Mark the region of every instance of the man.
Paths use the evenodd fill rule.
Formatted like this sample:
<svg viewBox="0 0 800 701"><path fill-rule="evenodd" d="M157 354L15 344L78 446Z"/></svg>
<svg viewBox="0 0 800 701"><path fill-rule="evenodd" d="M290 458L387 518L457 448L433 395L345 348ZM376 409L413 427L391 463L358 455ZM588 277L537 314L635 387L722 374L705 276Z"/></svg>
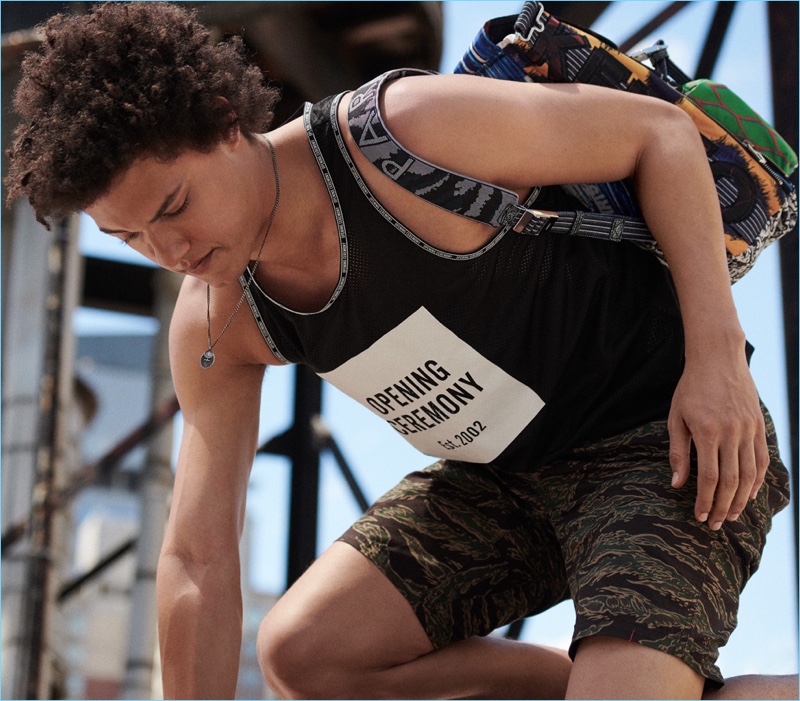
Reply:
<svg viewBox="0 0 800 701"><path fill-rule="evenodd" d="M241 632L238 548L249 472L256 447L263 372L270 365L301 361L349 392L441 461L392 489L309 569L268 615L258 639L264 675L277 694L288 697L698 698L723 684L714 660L734 626L739 593L758 563L772 515L787 503L787 477L747 367L746 346L731 298L718 202L699 135L682 112L661 101L589 86L521 85L461 76L420 76L389 80L379 97L386 124L402 144L431 163L505 189L532 206L556 209L566 196L551 185L634 179L646 219L670 266L669 273L644 250L573 237L533 237L463 219L420 200L370 164L348 129L354 94L335 95L265 136L275 95L246 64L236 42L216 46L189 12L163 2L98 5L88 16L51 19L40 54L26 61L15 104L23 119L11 152L10 197L27 196L42 219L84 209L100 227L165 268L186 274L170 330L171 365L185 423L170 519L159 568L159 620L165 692L169 697L229 698L234 692ZM487 636L491 629L569 598L575 600L578 618L571 654ZM718 694L791 697L793 678L730 681Z"/></svg>

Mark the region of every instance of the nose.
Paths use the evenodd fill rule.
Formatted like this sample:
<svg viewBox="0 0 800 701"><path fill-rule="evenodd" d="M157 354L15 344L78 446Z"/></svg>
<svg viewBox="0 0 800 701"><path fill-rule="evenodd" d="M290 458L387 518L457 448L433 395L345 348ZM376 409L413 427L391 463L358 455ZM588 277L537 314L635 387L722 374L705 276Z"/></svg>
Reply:
<svg viewBox="0 0 800 701"><path fill-rule="evenodd" d="M181 261L186 259L190 249L191 244L187 238L179 232L171 231L164 227L159 227L159 231L151 232L149 243L152 251L154 260L159 266L172 269L180 267Z"/></svg>

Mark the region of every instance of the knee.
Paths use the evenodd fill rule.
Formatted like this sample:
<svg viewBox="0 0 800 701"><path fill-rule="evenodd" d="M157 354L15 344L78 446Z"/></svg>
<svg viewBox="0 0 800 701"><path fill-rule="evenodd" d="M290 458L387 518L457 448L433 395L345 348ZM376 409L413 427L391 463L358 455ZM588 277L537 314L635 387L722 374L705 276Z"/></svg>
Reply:
<svg viewBox="0 0 800 701"><path fill-rule="evenodd" d="M314 658L310 655L310 646L306 641L307 636L299 622L289 620L274 610L268 614L260 625L257 640L257 648L259 663L266 682L274 693L280 698L312 698L305 687L308 680L314 677L312 667Z"/></svg>
<svg viewBox="0 0 800 701"><path fill-rule="evenodd" d="M332 680L334 669L313 625L299 616L285 615L276 609L265 617L260 626L257 641L258 658L262 673L270 689L280 698L335 698L337 694Z"/></svg>

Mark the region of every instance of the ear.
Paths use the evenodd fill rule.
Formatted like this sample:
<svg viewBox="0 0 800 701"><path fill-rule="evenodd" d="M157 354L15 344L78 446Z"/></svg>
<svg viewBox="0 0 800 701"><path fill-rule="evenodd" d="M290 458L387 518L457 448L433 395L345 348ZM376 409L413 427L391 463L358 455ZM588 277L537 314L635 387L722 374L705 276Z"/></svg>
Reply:
<svg viewBox="0 0 800 701"><path fill-rule="evenodd" d="M235 149L241 141L242 135L238 125L238 119L236 114L232 109L228 100L222 96L216 96L216 102L220 112L224 114L227 118L229 126L229 135L222 141L230 147Z"/></svg>

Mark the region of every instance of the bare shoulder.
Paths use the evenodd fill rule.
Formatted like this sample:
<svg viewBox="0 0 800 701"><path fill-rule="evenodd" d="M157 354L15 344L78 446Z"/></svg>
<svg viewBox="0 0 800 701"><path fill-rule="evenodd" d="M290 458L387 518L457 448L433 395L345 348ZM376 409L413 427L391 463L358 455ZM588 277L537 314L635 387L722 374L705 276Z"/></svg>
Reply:
<svg viewBox="0 0 800 701"><path fill-rule="evenodd" d="M383 115L400 128L409 128L416 124L420 130L436 131L439 123L471 129L492 126L488 131L481 131L481 139L490 138L497 126L518 120L528 120L532 116L544 121L549 114L563 110L573 112L573 117L593 124L598 119L592 109L626 108L632 112L631 119L636 120L639 112L646 112L647 105L654 110L673 110L664 100L588 84L521 82L461 74L431 74L404 77L388 81L380 93ZM575 111L578 107L591 108L587 112Z"/></svg>
<svg viewBox="0 0 800 701"><path fill-rule="evenodd" d="M512 86L505 81L493 80L469 75L421 75L391 80L382 91L380 97L382 115L398 137L422 140L429 136L432 142L438 139L447 139L450 134L457 136L462 130L473 130L481 127L477 119L485 119L484 127L490 127L497 124L497 102L503 95L517 97L520 85ZM484 138L488 138L492 131L483 131Z"/></svg>
<svg viewBox="0 0 800 701"><path fill-rule="evenodd" d="M387 82L381 92L381 100L384 113L395 119L409 118L422 112L426 117L437 114L448 115L455 102L463 108L468 104L479 104L483 102L491 102L491 97L487 100L483 97L487 90L493 95L509 91L514 92L513 83L469 75L457 74L421 74L394 79ZM517 82L516 86L523 85Z"/></svg>
<svg viewBox="0 0 800 701"><path fill-rule="evenodd" d="M548 101L560 98L557 94L551 94L541 86L467 75L419 75L400 78L387 83L380 96L381 112L388 127L398 141L411 151L430 161L448 169L509 187L520 187L538 183L508 181L506 165L510 152L530 145L531 128L536 125L539 133L548 128L547 122L541 118L541 110Z"/></svg>
<svg viewBox="0 0 800 701"><path fill-rule="evenodd" d="M391 133L409 150L442 167L513 189L538 185L617 180L631 175L638 158L665 122L683 118L679 109L660 99L584 84L551 84L518 82L466 75L420 75L400 78L389 82L380 96L382 112Z"/></svg>
<svg viewBox="0 0 800 701"><path fill-rule="evenodd" d="M201 368L200 359L209 344L208 290L205 283L188 276L182 284L170 326L170 363L175 388L184 411L200 408L211 399L220 408L230 398L234 403L246 394L260 393L261 380L266 366L278 362L266 347L245 303L239 309L224 332L219 336L241 297L241 289L236 286L211 290L211 306L210 323L216 360L210 368Z"/></svg>

